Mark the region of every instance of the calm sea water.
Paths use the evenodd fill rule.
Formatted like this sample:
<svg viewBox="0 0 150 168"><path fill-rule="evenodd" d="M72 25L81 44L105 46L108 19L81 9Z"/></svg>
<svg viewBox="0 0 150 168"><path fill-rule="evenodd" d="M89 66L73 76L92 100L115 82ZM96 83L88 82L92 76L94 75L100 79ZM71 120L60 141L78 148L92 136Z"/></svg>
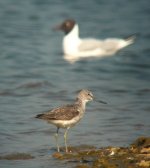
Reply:
<svg viewBox="0 0 150 168"><path fill-rule="evenodd" d="M139 136L149 136L150 130L150 12L149 8L150 4L149 0L138 1L134 0L116 0L112 1L98 0L79 0L74 1L46 0L1 0L0 3L0 155L7 154L14 152L23 152L32 154L36 158L28 161L0 161L0 167L4 168L8 168L13 166L17 168L60 167L72 167L72 164L68 164L55 160L51 156L55 149L55 143L53 135L56 130L55 127L44 122L34 118L35 115L66 103L71 103L74 99L79 89L88 88L92 90L94 95L98 98L108 102L105 106L94 102L90 102L87 107L87 111L84 117L78 125L70 130L68 143L74 146L82 144L93 145L99 147L110 145L117 146L127 146ZM101 59L91 59L78 61L74 64L70 64L63 59L61 44L63 33L51 31L53 27L67 18L73 18L78 21L81 29L80 36L85 37L105 38L108 37L125 37L131 34L138 33L136 42L113 56ZM61 133L60 143L63 147L63 129Z"/></svg>

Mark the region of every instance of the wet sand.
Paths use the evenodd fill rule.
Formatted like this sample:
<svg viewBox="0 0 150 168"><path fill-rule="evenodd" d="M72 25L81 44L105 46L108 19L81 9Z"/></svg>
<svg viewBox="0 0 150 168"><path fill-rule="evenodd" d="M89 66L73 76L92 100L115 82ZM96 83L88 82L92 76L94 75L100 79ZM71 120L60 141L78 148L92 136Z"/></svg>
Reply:
<svg viewBox="0 0 150 168"><path fill-rule="evenodd" d="M0 156L0 160L27 160L32 159L35 157L30 154L26 153L10 153L12 154L8 154Z"/></svg>

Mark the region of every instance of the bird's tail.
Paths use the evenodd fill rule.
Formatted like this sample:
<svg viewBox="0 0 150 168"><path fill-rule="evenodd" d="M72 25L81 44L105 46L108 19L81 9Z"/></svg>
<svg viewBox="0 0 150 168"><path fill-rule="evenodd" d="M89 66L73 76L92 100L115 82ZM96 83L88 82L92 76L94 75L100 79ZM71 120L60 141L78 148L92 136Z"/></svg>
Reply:
<svg viewBox="0 0 150 168"><path fill-rule="evenodd" d="M133 43L134 43L135 40L137 36L138 35L134 34L132 35L131 35L123 39L127 42L128 46L129 45Z"/></svg>
<svg viewBox="0 0 150 168"><path fill-rule="evenodd" d="M35 116L35 118L42 119L44 114L39 114Z"/></svg>

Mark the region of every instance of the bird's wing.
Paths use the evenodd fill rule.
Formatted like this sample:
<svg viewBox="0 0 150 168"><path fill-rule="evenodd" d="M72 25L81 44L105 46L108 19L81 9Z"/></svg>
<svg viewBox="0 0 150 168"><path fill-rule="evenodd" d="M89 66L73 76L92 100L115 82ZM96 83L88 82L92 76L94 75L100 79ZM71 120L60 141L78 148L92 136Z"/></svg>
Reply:
<svg viewBox="0 0 150 168"><path fill-rule="evenodd" d="M98 48L100 48L101 44L102 46L102 41L94 39L85 39L83 40L82 40L78 48L80 52L81 51L85 51L94 50Z"/></svg>
<svg viewBox="0 0 150 168"><path fill-rule="evenodd" d="M123 42L124 45L125 41L126 40L115 38L109 38L104 40L90 39L86 39L82 40L80 45L79 46L79 50L82 51L94 50L99 49L103 51L113 51L119 49Z"/></svg>
<svg viewBox="0 0 150 168"><path fill-rule="evenodd" d="M39 115L39 118L46 120L71 120L71 119L79 114L79 111L77 107L73 105L65 105L67 106L60 107L52 110L52 111Z"/></svg>
<svg viewBox="0 0 150 168"><path fill-rule="evenodd" d="M123 42L124 44L124 40L122 39L113 38L109 38L105 40L104 40L103 44L103 48L106 50L110 51L111 50L115 50L119 49L122 44Z"/></svg>

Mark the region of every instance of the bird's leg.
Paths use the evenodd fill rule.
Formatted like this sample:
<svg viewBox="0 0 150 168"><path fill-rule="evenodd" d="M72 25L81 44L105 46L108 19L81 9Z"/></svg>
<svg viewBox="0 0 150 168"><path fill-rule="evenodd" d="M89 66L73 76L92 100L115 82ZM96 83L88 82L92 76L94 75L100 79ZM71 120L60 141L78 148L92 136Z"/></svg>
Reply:
<svg viewBox="0 0 150 168"><path fill-rule="evenodd" d="M66 153L68 152L67 141L67 134L70 127L68 127L65 132L64 135L64 139L65 143Z"/></svg>
<svg viewBox="0 0 150 168"><path fill-rule="evenodd" d="M58 144L58 137L59 127L57 127L57 132L55 134L55 138L57 147L57 151L60 152L60 148Z"/></svg>

